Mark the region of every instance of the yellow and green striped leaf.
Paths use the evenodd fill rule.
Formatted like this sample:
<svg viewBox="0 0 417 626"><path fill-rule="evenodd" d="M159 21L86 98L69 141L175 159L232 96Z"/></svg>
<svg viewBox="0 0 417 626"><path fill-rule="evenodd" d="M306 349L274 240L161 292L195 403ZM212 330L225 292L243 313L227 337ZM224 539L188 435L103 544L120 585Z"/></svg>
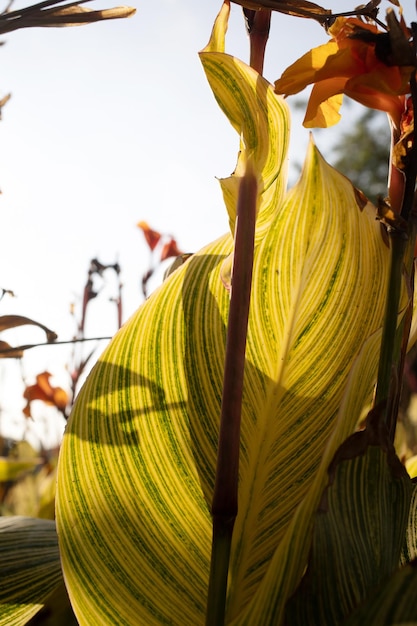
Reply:
<svg viewBox="0 0 417 626"><path fill-rule="evenodd" d="M62 585L63 581L55 522L50 520L20 517L1 517L0 522L0 626L22 626L41 610L47 601L50 595Z"/></svg>
<svg viewBox="0 0 417 626"><path fill-rule="evenodd" d="M371 396L377 372L377 362L375 356L378 352L381 336L380 329L367 339L353 362L331 435L324 449L321 461L306 495L296 510L285 532L284 537L275 551L264 577L253 599L247 609L234 624L249 626L261 616L265 625L282 623L287 599L294 593L304 571L310 549L314 517L322 494L328 483L328 468L338 448L354 430L358 421L357 416L364 413L364 398Z"/></svg>
<svg viewBox="0 0 417 626"><path fill-rule="evenodd" d="M288 107L284 99L276 97L273 86L254 70L238 59L224 53L226 28L230 7L226 2L218 15L209 43L199 55L213 93L220 107L241 138L240 150L236 169L232 176L220 180L223 195L229 218L231 233L235 233L236 205L240 181L245 169L246 160L250 154L258 179L258 186L261 191L258 203L258 214L256 234L256 243L260 241L269 227L270 219L275 213L283 198L287 180L287 155L289 144L289 132L290 120Z"/></svg>
<svg viewBox="0 0 417 626"><path fill-rule="evenodd" d="M233 177L222 184L233 232L239 168L249 154L257 169L260 190L243 404L238 516L233 539L226 623L267 626L280 624L286 600L297 586L307 559L313 516L326 482L326 468L335 450L354 429L364 404L370 400L375 376L385 300L389 255L371 205L363 206L350 182L329 166L311 142L299 184L285 195L285 160L288 141L288 110L270 86L249 67L222 52L227 16L222 10L211 41L200 56L215 96L242 139L243 154ZM207 246L176 269L115 337L84 385L69 421L60 455L57 497L57 518L64 575L79 624L204 625L211 542L210 505L214 481L229 298L221 279L222 265L234 249L230 233Z"/></svg>

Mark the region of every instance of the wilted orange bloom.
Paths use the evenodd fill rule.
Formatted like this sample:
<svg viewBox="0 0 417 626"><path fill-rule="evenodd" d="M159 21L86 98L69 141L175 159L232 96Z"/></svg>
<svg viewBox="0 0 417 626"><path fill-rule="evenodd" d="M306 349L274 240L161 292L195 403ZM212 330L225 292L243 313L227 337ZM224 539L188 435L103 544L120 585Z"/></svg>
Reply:
<svg viewBox="0 0 417 626"><path fill-rule="evenodd" d="M309 84L314 84L309 101L303 125L308 128L333 126L341 119L339 112L344 94L368 107L387 112L397 129L404 109L404 95L410 91L409 81L413 67L406 65L402 66L387 64L380 51L376 51L376 42L388 37L388 33L382 33L376 26L365 23L356 18L339 17L329 29L332 39L327 43L311 50L289 67L275 83L275 91L280 94L291 95L300 92ZM407 47L407 39L404 32L405 41Z"/></svg>
<svg viewBox="0 0 417 626"><path fill-rule="evenodd" d="M181 256L184 253L178 248L176 239L172 238L165 243L161 251L161 255L160 260L163 261L168 258Z"/></svg>
<svg viewBox="0 0 417 626"><path fill-rule="evenodd" d="M36 377L36 384L26 387L23 395L27 402L27 404L23 410L24 414L28 417L31 417L30 405L33 400L40 400L49 405L53 405L61 411L64 411L69 401L68 394L60 387L54 387L50 384L49 380L52 375L48 372L43 372Z"/></svg>
<svg viewBox="0 0 417 626"><path fill-rule="evenodd" d="M144 221L140 221L137 225L143 232L147 243L151 250L153 251L159 242L161 238L161 234L156 231L151 229L148 224Z"/></svg>

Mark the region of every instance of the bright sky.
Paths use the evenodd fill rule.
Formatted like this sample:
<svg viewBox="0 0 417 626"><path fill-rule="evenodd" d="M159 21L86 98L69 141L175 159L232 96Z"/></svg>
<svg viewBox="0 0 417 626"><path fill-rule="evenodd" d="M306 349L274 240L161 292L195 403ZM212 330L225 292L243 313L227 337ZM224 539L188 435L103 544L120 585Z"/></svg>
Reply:
<svg viewBox="0 0 417 626"><path fill-rule="evenodd" d="M120 262L124 285L124 320L142 303L140 280L149 263L149 252L136 223L144 219L155 229L175 236L181 249L194 252L228 230L227 219L216 177L227 176L234 170L239 139L218 108L208 86L197 53L207 43L221 0L138 0L133 18L74 28L21 30L3 37L0 97L11 91L13 97L4 108L0 131L0 188L1 258L0 287L15 291L16 298L4 297L0 304L0 315L18 314L30 317L57 331L60 340L71 339L76 329L69 313L71 302L80 302L90 260L95 257L103 263ZM33 385L36 374L48 369L55 376L53 382L67 388L68 380L64 368L70 348L46 347L29 351L21 364L12 359L0 362L0 433L19 437L24 426L21 374ZM272 83L287 66L312 47L328 40L324 31L316 22L274 14L264 74ZM88 336L107 335L116 332L114 308L103 299L89 310ZM232 5L232 15L226 51L244 60L248 59L248 44L240 6ZM44 420L28 425L33 443L38 436L46 446L58 442L63 423L55 423L46 434ZM298 114L293 121L292 159L302 163L308 137ZM12 343L44 341L43 332L34 328L5 333L2 338ZM327 8L353 8L355 2L327 0ZM318 146L329 139L333 144L339 130L330 130L328 139L321 132L317 137ZM118 3L105 0L88 5L97 8L115 7Z"/></svg>

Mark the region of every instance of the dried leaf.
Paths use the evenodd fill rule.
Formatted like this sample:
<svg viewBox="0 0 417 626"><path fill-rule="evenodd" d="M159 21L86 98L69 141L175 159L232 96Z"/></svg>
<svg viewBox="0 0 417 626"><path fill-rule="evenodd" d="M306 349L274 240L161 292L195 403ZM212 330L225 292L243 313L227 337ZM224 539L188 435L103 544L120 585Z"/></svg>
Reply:
<svg viewBox="0 0 417 626"><path fill-rule="evenodd" d="M128 17L134 14L136 10L131 7L122 6L103 10L92 10L79 6L91 0L83 0L66 4L60 7L54 6L60 4L63 0L47 0L20 10L7 12L0 15L0 34L11 32L18 29L32 27L47 27L70 26L80 25L110 19L116 19Z"/></svg>
<svg viewBox="0 0 417 626"><path fill-rule="evenodd" d="M50 372L43 372L36 377L36 384L26 387L23 396L27 400L27 404L23 410L24 414L28 417L31 417L30 406L34 400L40 400L49 405L54 405L59 411L64 411L69 401L68 394L60 387L55 387L51 385L49 381L51 377Z"/></svg>
<svg viewBox="0 0 417 626"><path fill-rule="evenodd" d="M171 257L177 257L183 255L183 252L178 248L176 240L172 238L166 242L163 246L161 252L160 258L161 262Z"/></svg>
<svg viewBox="0 0 417 626"><path fill-rule="evenodd" d="M24 351L20 348L19 347L15 348L11 346L11 345L4 341L0 341L0 358L22 358L24 353Z"/></svg>
<svg viewBox="0 0 417 626"><path fill-rule="evenodd" d="M57 334L42 324L24 316L16 315L6 315L4 316L0 316L0 332L6 330L24 325L33 325L41 328L46 334L48 343L54 342L57 338Z"/></svg>
<svg viewBox="0 0 417 626"><path fill-rule="evenodd" d="M253 9L257 10L262 9L269 9L289 15L299 17L315 19L321 23L326 22L331 15L331 10L327 9L307 0L232 0L237 4L249 9Z"/></svg>
<svg viewBox="0 0 417 626"><path fill-rule="evenodd" d="M140 221L137 225L142 231L144 235L146 241L152 252L159 242L162 236L159 232L152 229L149 226L146 221Z"/></svg>
<svg viewBox="0 0 417 626"><path fill-rule="evenodd" d="M0 100L0 116L1 114L1 110L4 105L8 102L11 97L11 94L9 93L1 99Z"/></svg>

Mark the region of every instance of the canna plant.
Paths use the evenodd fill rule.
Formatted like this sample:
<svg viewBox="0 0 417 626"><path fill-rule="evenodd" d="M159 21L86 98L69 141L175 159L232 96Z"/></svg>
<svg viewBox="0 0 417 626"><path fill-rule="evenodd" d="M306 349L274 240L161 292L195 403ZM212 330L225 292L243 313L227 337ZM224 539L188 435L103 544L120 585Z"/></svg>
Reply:
<svg viewBox="0 0 417 626"><path fill-rule="evenodd" d="M389 12L386 27L377 18L377 1L357 10L363 18L337 16L309 2L242 2L251 42L250 66L224 52L230 3L226 0L217 17L209 43L199 55L213 95L241 139L238 160L233 176L220 180L231 231L183 262L116 335L89 376L76 401L61 448L58 472L56 516L59 543L52 524L20 519L2 526L0 545L14 575L2 579L0 624L24 624L62 583L60 566L78 624L250 626L417 623L415 598L417 526L416 487L393 447L406 348L413 342L414 192L417 162L413 139L413 111L416 103L414 33ZM351 56L351 78L368 73L373 81L365 105L390 97L399 113L395 120L389 107L393 141L388 196L375 207L341 174L327 164L311 139L300 180L287 192L285 171L291 119L285 99L275 92L288 93L287 74L274 86L262 77L262 67L271 8L325 23L337 47L339 29L352 28L341 44ZM341 82L319 102L324 126L335 122L334 111L349 83ZM39 539L36 552L26 564L16 542L25 529ZM312 67L304 83L320 81ZM374 58L381 44L391 57ZM387 76L396 68L400 81L383 80ZM298 78L299 66L289 78Z"/></svg>

